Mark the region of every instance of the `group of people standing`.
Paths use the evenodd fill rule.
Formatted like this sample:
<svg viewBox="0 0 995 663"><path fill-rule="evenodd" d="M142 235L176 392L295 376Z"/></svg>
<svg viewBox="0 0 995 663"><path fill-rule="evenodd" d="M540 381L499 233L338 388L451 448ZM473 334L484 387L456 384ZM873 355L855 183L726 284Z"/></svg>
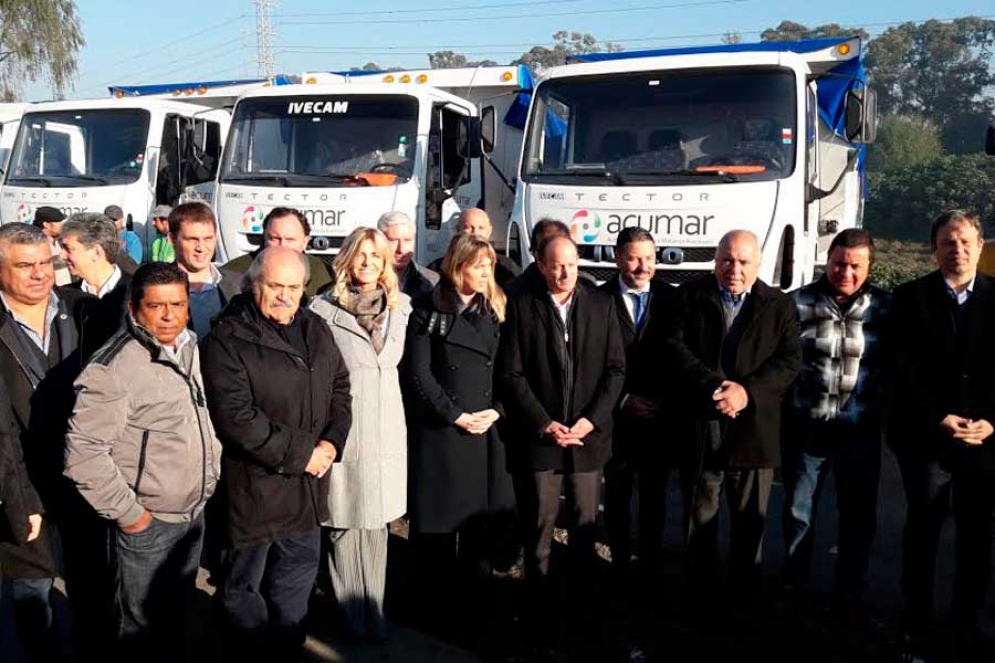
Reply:
<svg viewBox="0 0 995 663"><path fill-rule="evenodd" d="M836 475L840 519L836 593L843 607L861 602L874 533L883 431L899 458L908 502L905 553L903 644L910 658L926 656L938 536L952 493L957 526L956 649L964 661L983 661L993 569L995 366L995 350L987 341L995 316L995 281L976 272L983 237L977 216L954 210L935 219L931 237L939 270L888 295L867 281L875 247L866 230L845 230L833 240L824 276L788 295L758 280L761 244L750 231L730 230L717 245L714 273L675 289L656 279L656 241L639 227L621 231L614 251L619 274L599 287L581 277L577 246L563 222L544 218L529 237L534 262L524 272L493 249L486 212L467 210L435 271L413 261L415 225L397 211L349 234L331 265L306 252L311 229L300 211L279 207L266 216L261 249L220 268L213 264L217 227L209 207L191 202L171 210L161 225L174 258L124 270L119 230L103 215L75 215L57 230L63 259L75 282L56 287L49 231L16 223L0 227L0 437L0 498L7 523L0 530L0 601L11 602L20 644L34 660L52 660L50 591L56 575L65 576L78 652L98 654L113 640L120 652L182 661L184 622L203 558L218 589L216 601L232 656L293 658L304 642L309 600L323 569L349 637L384 640L388 524L406 515L426 610L439 609L462 625L473 602L487 602L487 579L524 549L529 636L541 640L555 611L557 574L581 593L591 588L602 488L614 580L623 591L654 591L670 474L680 475L688 560L688 601L706 614L748 611L759 589L767 509L777 467L786 486L784 583L790 592L808 577L817 504L830 467ZM723 493L731 515L728 580L720 583L718 532ZM567 563L558 570L552 544L564 494L569 536Z"/></svg>

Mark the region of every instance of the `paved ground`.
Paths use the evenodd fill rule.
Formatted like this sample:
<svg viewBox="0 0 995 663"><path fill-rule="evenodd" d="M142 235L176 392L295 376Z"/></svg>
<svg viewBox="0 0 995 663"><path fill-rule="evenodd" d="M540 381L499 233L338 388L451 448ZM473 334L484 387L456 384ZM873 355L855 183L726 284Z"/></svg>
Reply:
<svg viewBox="0 0 995 663"><path fill-rule="evenodd" d="M776 485L770 511L765 568L766 583L762 595L748 610L732 614L718 602L703 615L689 613L682 599L683 558L681 553L680 500L675 479L671 484L670 520L665 535L665 554L658 585L641 592L650 598L643 604L611 591L607 564L593 573L596 591L580 597L564 591L547 624L555 635L556 661L626 661L635 647L650 661L706 661L751 660L826 663L898 661L894 640L895 625L900 608L901 532L904 516L904 502L895 458L885 451L879 508L879 531L872 557L867 618L846 626L830 615L829 606L835 539L834 490L828 485L817 534L813 593L791 607L785 604L776 582L782 551L779 516L783 493ZM521 578L496 578L491 594L458 604L443 618L430 611L433 597L416 596L408 590L420 572L411 563L404 538L392 535L388 585L388 609L393 625L389 640L382 644L349 645L336 635L333 605L321 595L313 600L305 661L345 661L361 663L380 661L439 662L537 660L534 651L525 646L519 616L524 606ZM213 591L202 576L198 603L191 609L189 639L197 660L224 661L211 618L210 595ZM943 646L949 635L944 616L950 610L952 570L952 524L945 530L937 581L937 656L931 661L947 661ZM469 616L480 627L476 633L459 626L459 619Z"/></svg>

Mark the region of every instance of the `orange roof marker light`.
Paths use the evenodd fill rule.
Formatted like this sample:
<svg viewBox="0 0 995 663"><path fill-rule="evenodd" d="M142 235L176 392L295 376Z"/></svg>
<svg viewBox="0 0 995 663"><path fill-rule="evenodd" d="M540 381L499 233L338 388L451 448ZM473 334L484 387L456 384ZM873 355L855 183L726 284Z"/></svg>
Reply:
<svg viewBox="0 0 995 663"><path fill-rule="evenodd" d="M417 83L422 84L426 83L428 81L428 77L427 75L423 73L418 76L416 80Z"/></svg>
<svg viewBox="0 0 995 663"><path fill-rule="evenodd" d="M208 89L206 86L200 86L198 89L198 94L202 95L206 93Z"/></svg>
<svg viewBox="0 0 995 663"><path fill-rule="evenodd" d="M768 169L763 165L711 165L709 166L699 166L694 168L694 172L711 173L718 173L720 172L740 175L759 174L764 172Z"/></svg>
<svg viewBox="0 0 995 663"><path fill-rule="evenodd" d="M124 97L124 92L120 90L119 90L117 91L116 91L114 96L119 99Z"/></svg>
<svg viewBox="0 0 995 663"><path fill-rule="evenodd" d="M501 80L504 82L508 82L512 80L513 76L512 72L509 71L505 71L501 76Z"/></svg>
<svg viewBox="0 0 995 663"><path fill-rule="evenodd" d="M409 74L405 74L400 78L400 82L406 84L411 82L411 77Z"/></svg>
<svg viewBox="0 0 995 663"><path fill-rule="evenodd" d="M309 77L305 82L305 84L315 84L318 82L317 81L316 77Z"/></svg>
<svg viewBox="0 0 995 663"><path fill-rule="evenodd" d="M384 77L383 82L386 83L393 83L395 82L395 78L393 75L389 74L388 75Z"/></svg>
<svg viewBox="0 0 995 663"><path fill-rule="evenodd" d="M850 45L847 43L842 43L837 46L837 51L840 55L845 56L849 54L851 49Z"/></svg>

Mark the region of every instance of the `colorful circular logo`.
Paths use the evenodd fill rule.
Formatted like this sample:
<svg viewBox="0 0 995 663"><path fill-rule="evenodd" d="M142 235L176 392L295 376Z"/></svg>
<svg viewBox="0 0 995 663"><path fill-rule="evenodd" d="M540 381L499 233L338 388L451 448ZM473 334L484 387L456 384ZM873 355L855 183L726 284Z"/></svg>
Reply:
<svg viewBox="0 0 995 663"><path fill-rule="evenodd" d="M33 219L33 212L29 205L25 203L22 203L18 205L16 212L17 221L21 223L30 223Z"/></svg>
<svg viewBox="0 0 995 663"><path fill-rule="evenodd" d="M253 206L248 206L243 210L241 218L241 226L244 232L254 234L262 232L262 228L264 216L262 210Z"/></svg>
<svg viewBox="0 0 995 663"><path fill-rule="evenodd" d="M577 241L581 241L585 243L594 242L598 237L601 231L602 223L599 216L595 213L588 210L579 210L573 217L571 221L571 236Z"/></svg>

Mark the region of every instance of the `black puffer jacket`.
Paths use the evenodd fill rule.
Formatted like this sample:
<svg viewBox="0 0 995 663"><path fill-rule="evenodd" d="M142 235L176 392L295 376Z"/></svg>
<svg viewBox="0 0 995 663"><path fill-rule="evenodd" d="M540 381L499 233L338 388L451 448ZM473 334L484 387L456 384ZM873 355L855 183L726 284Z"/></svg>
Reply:
<svg viewBox="0 0 995 663"><path fill-rule="evenodd" d="M327 517L327 476L321 481L304 472L316 443L323 438L333 443L340 459L351 424L351 400L348 370L325 322L302 306L296 320L308 348L306 357L288 343L245 294L231 300L202 347L202 368L211 418L223 448L220 494L227 508L228 532L233 546L246 547L293 536L315 528Z"/></svg>

